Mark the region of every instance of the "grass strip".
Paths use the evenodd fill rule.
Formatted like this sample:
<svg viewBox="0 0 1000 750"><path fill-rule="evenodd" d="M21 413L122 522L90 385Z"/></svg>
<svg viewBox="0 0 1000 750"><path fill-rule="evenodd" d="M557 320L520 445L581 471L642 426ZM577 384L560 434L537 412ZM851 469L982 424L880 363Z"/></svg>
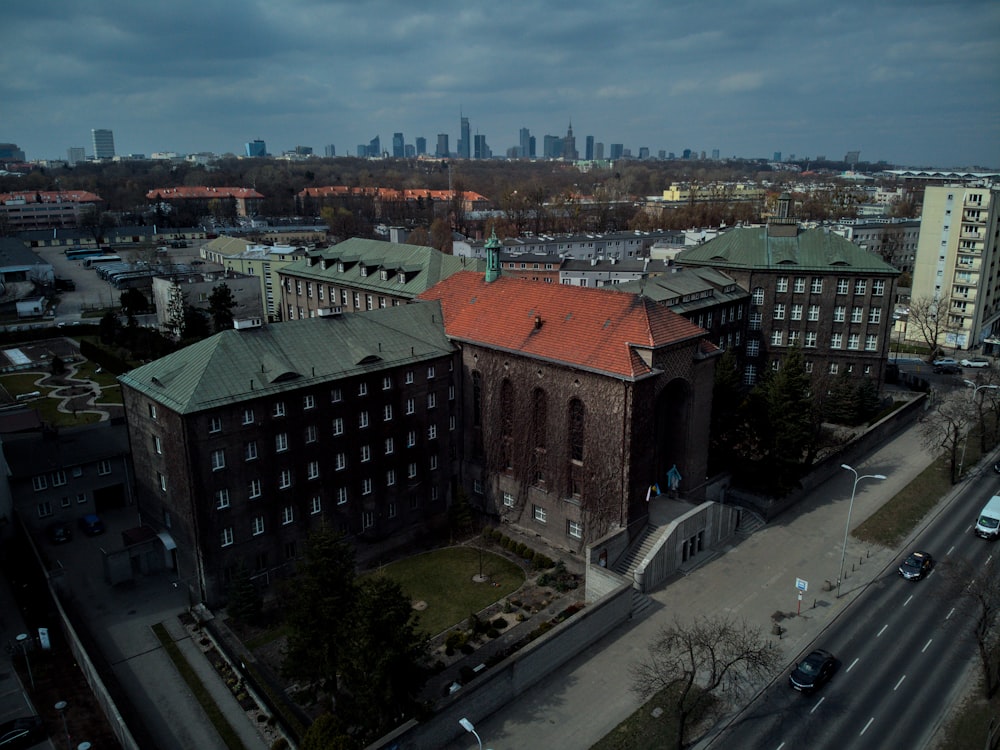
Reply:
<svg viewBox="0 0 1000 750"><path fill-rule="evenodd" d="M212 698L208 690L161 623L152 626L153 631L178 671L189 687L227 747L231 750L246 750L245 746L227 720L219 707Z"/></svg>

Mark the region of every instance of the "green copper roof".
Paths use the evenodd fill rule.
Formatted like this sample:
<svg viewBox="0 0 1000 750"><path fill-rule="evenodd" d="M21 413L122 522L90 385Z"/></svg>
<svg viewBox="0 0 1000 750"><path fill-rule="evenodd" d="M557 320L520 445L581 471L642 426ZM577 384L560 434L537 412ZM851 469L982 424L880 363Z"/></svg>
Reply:
<svg viewBox="0 0 1000 750"><path fill-rule="evenodd" d="M279 272L283 275L341 285L406 298L414 298L442 280L459 271L466 270L481 272L485 271L485 261L445 254L431 247L404 244L357 238L351 238L332 247L311 252L308 258L297 260L283 267ZM405 283L400 283L400 272L405 273ZM344 263L344 271L339 270L339 263ZM383 270L388 272L383 280ZM327 261L325 270L322 261Z"/></svg>
<svg viewBox="0 0 1000 750"><path fill-rule="evenodd" d="M255 328L224 331L120 376L121 383L180 413L192 413L322 382L326 382L438 357L455 350L444 334L440 304L432 302L333 316L290 321Z"/></svg>
<svg viewBox="0 0 1000 750"><path fill-rule="evenodd" d="M851 273L881 273L898 275L899 271L885 262L878 256L859 247L840 235L819 229L799 230L792 236L768 236L768 227L733 229L701 245L686 249L677 254L676 263L683 265L707 265L723 270L727 268L741 269L838 272Z"/></svg>

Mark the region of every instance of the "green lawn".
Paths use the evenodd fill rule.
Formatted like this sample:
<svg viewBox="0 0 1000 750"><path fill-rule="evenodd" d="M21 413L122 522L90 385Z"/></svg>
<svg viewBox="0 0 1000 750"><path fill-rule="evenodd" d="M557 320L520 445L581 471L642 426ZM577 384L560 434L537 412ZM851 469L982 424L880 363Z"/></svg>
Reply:
<svg viewBox="0 0 1000 750"><path fill-rule="evenodd" d="M432 637L464 621L468 617L516 591L525 582L525 574L517 564L490 552L470 547L452 547L422 554L384 566L367 575L386 575L399 582L406 594L415 602L424 601L428 607L420 612L420 628ZM472 580L480 571L480 563L483 573L491 578L482 584Z"/></svg>

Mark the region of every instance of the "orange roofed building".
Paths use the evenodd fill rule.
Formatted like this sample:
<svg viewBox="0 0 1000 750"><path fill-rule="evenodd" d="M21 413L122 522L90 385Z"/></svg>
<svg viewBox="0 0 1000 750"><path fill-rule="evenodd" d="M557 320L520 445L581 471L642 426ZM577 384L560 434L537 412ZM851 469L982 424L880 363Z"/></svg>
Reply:
<svg viewBox="0 0 1000 750"><path fill-rule="evenodd" d="M305 214L317 214L322 207L328 205L339 206L361 199L373 201L376 209L376 215L380 216L387 212L383 208L388 204L404 204L416 211L423 209L431 210L440 206L450 206L456 197L454 190L406 189L401 190L379 187L321 186L304 188L297 196L298 211ZM480 194L470 191L463 191L457 195L461 202L461 209L465 212L484 210L490 207L490 201Z"/></svg>
<svg viewBox="0 0 1000 750"><path fill-rule="evenodd" d="M207 206L210 201L217 200L231 199L235 201L236 215L245 217L257 215L264 196L255 190L248 188L225 187L187 186L165 188L158 188L148 191L146 195L147 200L157 203L162 202L170 203L183 202L202 202Z"/></svg>
<svg viewBox="0 0 1000 750"><path fill-rule="evenodd" d="M672 468L678 498L698 503L705 495L708 439L715 360L720 351L705 338L707 332L679 315L639 295L560 285L545 285L499 274L499 241L493 236L487 246L487 273L458 272L420 295L419 299L440 301L446 336L461 349L463 400L461 483L474 504L485 512L528 529L559 546L581 549L616 529L642 527L648 516L648 491L654 483L666 492Z"/></svg>

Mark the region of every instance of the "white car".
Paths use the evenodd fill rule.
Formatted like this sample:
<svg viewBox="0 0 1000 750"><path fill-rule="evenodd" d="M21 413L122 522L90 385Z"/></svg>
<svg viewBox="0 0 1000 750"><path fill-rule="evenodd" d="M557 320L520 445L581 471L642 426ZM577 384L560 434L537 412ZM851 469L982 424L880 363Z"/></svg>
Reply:
<svg viewBox="0 0 1000 750"><path fill-rule="evenodd" d="M959 362L962 367L973 368L986 368L990 366L990 359L983 357L971 357L973 358L963 359Z"/></svg>

